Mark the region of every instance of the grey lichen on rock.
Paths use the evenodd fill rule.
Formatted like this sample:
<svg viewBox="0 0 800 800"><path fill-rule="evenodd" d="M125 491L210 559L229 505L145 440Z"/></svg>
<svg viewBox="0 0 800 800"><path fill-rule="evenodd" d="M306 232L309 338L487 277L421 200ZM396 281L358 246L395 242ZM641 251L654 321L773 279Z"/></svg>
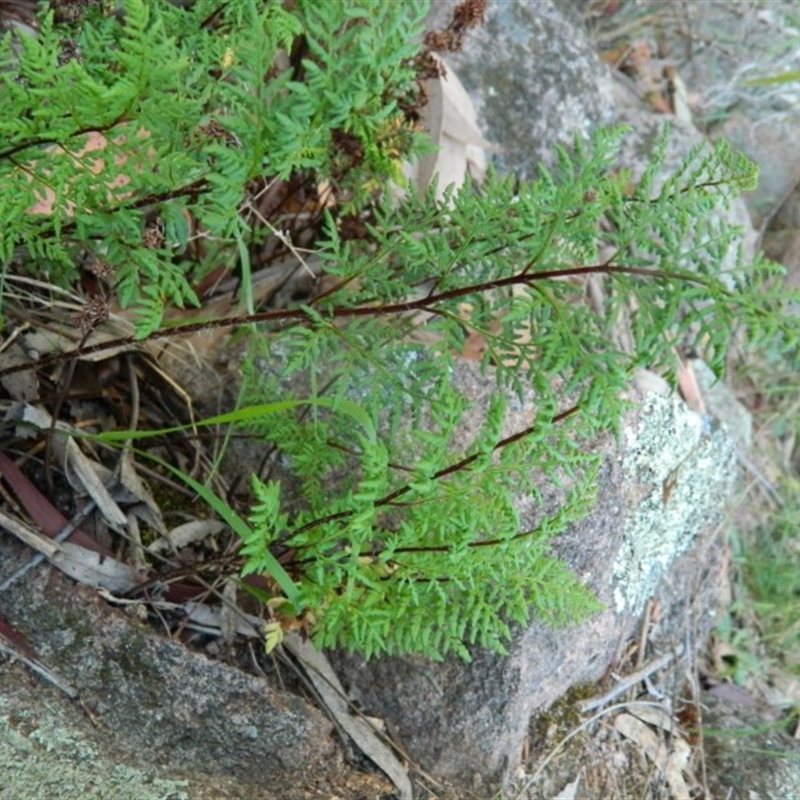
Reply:
<svg viewBox="0 0 800 800"><path fill-rule="evenodd" d="M0 699L0 762L2 766L2 796L10 798L45 797L54 799L75 797L79 791L82 798L104 798L113 797L117 800L188 800L188 781L162 778L131 764L109 762L108 754L103 754L84 730L70 724L69 715L54 703L47 705L47 713L39 713L23 706L18 700L2 695Z"/></svg>
<svg viewBox="0 0 800 800"><path fill-rule="evenodd" d="M730 439L718 423L689 409L678 398L649 394L644 403L638 426L626 428L624 468L627 483L632 490L623 543L614 565L614 599L617 612L640 613L649 597L653 595L660 579L678 556L689 549L701 531L718 518L731 491L736 472L735 452Z"/></svg>

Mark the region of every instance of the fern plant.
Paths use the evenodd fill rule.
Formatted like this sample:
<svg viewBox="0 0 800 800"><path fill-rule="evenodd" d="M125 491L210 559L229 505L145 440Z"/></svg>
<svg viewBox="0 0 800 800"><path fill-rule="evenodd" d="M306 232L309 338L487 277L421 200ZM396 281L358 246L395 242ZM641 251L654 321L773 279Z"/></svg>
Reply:
<svg viewBox="0 0 800 800"><path fill-rule="evenodd" d="M521 185L490 173L484 185L394 202L380 196L389 179L399 180L399 158L418 147L412 112L421 101L415 64L425 3L366 0L239 0L235 3L123 0L115 11L93 5L78 30L43 16L37 38L5 37L0 44L0 80L9 112L0 122L1 258L4 271L24 269L64 287L101 262L113 274L118 301L138 309L136 337L157 339L215 326L258 325L245 366L240 410L208 422L233 423L263 438L277 473L254 481L249 524L193 478L186 481L218 510L242 538L244 584L272 609L269 645L300 619L319 644L379 653L468 654L475 644L502 651L512 624L524 624L533 614L560 624L596 609L592 594L549 551L552 538L591 507L598 463L588 444L598 432L616 429L623 409L622 392L639 366L672 374L676 348L692 347L721 371L731 335L742 326L755 344L766 339L787 351L798 346L798 320L767 262L743 263L736 232L715 213L733 192L754 186L756 168L724 145L695 150L676 174L658 185L667 139L661 137L649 168L637 182L615 164L623 129L598 132L591 143L560 151L557 168ZM255 199L278 194L283 202L305 192L322 269L325 289L303 305L225 318L160 327L164 306L198 303L195 287L215 268L237 269L247 292L251 266L271 232ZM456 377L475 352L494 392L480 429L468 442L460 435L471 410ZM507 408L535 397L536 416L521 430L508 430ZM517 501L521 495L539 502L540 515L530 530L522 528ZM568 486L567 499L556 509L546 504L553 486ZM337 206L322 217L324 185L335 187ZM43 358L41 364L75 357L80 349ZM127 342L119 339L91 346L96 353ZM247 580L252 573L267 577L257 589ZM0 377L27 366L0 369Z"/></svg>
<svg viewBox="0 0 800 800"><path fill-rule="evenodd" d="M0 86L6 111L0 125L0 179L5 189L0 200L0 263L4 270L17 265L62 287L75 283L81 265L100 263L113 272L118 302L138 309L136 333L142 339L159 327L165 306L198 305L195 287L205 272L225 261L239 265L248 281L248 249L258 237L248 203L253 182L285 179L313 170L316 182L334 182L343 204L359 205L373 187L399 175L399 154L412 146L415 136L399 106L412 104L418 89L412 59L426 4L417 1L397 5L365 0L359 2L302 0L289 6L277 0L238 0L234 4L204 0L180 5L161 0L125 0L116 9L94 4L78 28L55 23L52 9L43 16L37 37L7 34L0 43ZM199 265L190 245L193 239L209 244Z"/></svg>
<svg viewBox="0 0 800 800"><path fill-rule="evenodd" d="M673 374L678 348L691 347L721 370L733 332L746 326L752 339L777 336L785 349L798 346L798 319L787 312L788 297L771 280L777 269L761 259L743 264L736 231L715 212L733 192L754 186L756 168L724 144L696 149L677 173L655 188L669 134L663 133L649 167L636 185L613 161L624 130L599 131L589 148L576 141L573 153L561 150L558 170L524 186L491 174L478 193L469 186L437 203L433 195L378 209L367 244L340 241L331 220L322 254L335 287L316 301L291 313L298 324L272 333L264 352L254 354L245 381L244 402L294 392L360 404L381 434L368 436L350 415L288 413L253 426L281 454L285 469L299 479L301 501L282 502L280 481L252 484L257 499L245 545L246 573L262 568L261 554L277 547L298 584L298 597L282 611L290 618L312 609L316 642L358 649L366 654L419 652L438 658L452 651L466 658L473 643L502 651L510 622L523 623L533 615L564 623L596 608L589 593L547 552L550 540L591 506L597 464L587 443L600 431L616 429L624 405L620 395L639 366ZM464 450L453 447L467 407L452 379L470 335L485 342L481 366L499 386L477 439ZM573 486L568 500L557 510L543 514L534 530L521 530L514 499L522 494L540 501L549 487L566 481ZM534 391L538 414L527 429L503 435L505 408ZM587 277L602 281L602 303L587 303ZM633 346L617 344L620 321L625 319Z"/></svg>

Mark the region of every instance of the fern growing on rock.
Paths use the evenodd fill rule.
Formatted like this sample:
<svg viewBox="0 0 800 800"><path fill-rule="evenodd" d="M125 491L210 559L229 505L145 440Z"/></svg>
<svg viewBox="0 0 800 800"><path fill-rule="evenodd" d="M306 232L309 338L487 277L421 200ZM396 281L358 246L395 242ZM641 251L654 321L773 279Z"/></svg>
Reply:
<svg viewBox="0 0 800 800"><path fill-rule="evenodd" d="M300 497L283 504L279 482L253 482L258 504L245 550L251 571L259 568L259 551L279 547L300 589L288 616L312 609L317 643L358 649L366 654L418 652L437 657L453 651L466 658L473 643L501 650L511 622L522 624L533 615L563 624L595 608L590 594L547 550L551 539L592 507L597 464L589 444L598 432L615 429L624 406L622 395L638 367L673 373L678 347L699 351L720 370L733 333L743 324L755 338L778 334L785 347L797 346L797 319L782 312L786 298L769 281L776 268L760 259L742 263L737 229L726 225L718 211L731 193L754 185L756 168L724 144L694 150L682 169L655 188L667 141L666 131L644 176L632 186L630 175L615 168L615 154L624 130L600 131L588 147L577 141L573 153L561 152L557 171L520 186L491 174L479 191L468 186L437 203L432 196L378 209L366 243L341 241L331 220L321 254L335 287L296 312L299 325L272 333L262 351L258 343L245 380L244 401L295 393L358 405L372 420L369 433L348 414L287 412L255 428L278 450L285 470L299 479ZM495 391L478 437L461 450L453 447L469 405L453 383L461 361L474 341L482 343L481 367ZM544 510L535 530L521 530L515 499L543 499L549 486L566 482L573 488L561 508ZM504 430L506 407L534 395L537 413L525 430ZM586 281L599 280L590 303Z"/></svg>
<svg viewBox="0 0 800 800"><path fill-rule="evenodd" d="M214 501L242 537L243 576L265 576L259 588L245 582L273 611L269 644L300 619L320 646L343 646L364 652L468 656L471 645L502 649L513 625L537 616L561 625L598 607L590 592L550 552L551 539L592 508L598 462L589 445L597 433L616 429L624 408L623 393L638 367L673 372L676 347L698 350L719 372L733 332L745 327L752 341L797 348L798 320L766 261L744 262L735 231L717 212L733 192L754 186L756 168L724 145L699 147L676 174L659 183L667 139L661 137L645 175L635 182L615 161L623 129L599 131L589 144L579 141L536 181L522 183L490 173L483 186L390 201L384 187L401 182L400 159L420 149L413 111L422 102L415 63L426 2L238 0L232 3L124 0L112 14L103 4L92 6L78 29L43 16L37 37L7 34L0 44L0 83L8 110L0 126L0 217L0 259L4 272L21 269L60 286L74 286L81 272L102 264L120 304L137 309L135 336L102 343L93 349L247 323L252 332L238 411L223 418L261 437L276 469L271 478L253 478L254 503L248 524ZM264 223L259 198L282 204L303 191L311 198L314 257L322 261L318 292L303 304L230 317L162 327L164 308L199 303L197 285L218 268L237 269L247 296L253 258L277 231ZM491 394L468 441L461 435L475 409L458 385L466 370L481 370ZM521 496L541 507L535 526L523 530L517 505ZM531 420L521 429L509 429L508 408L532 404ZM547 506L550 488L569 486L567 498L557 509ZM324 202L324 187L334 187L336 203Z"/></svg>

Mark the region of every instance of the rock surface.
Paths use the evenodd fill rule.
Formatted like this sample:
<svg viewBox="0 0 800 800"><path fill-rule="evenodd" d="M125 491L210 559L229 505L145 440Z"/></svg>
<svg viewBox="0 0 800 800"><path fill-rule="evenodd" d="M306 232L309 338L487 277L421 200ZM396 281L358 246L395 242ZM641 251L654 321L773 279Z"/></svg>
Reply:
<svg viewBox="0 0 800 800"><path fill-rule="evenodd" d="M497 167L523 178L537 178L537 163L553 164L555 144L570 146L576 134L586 137L598 126L614 122L613 84L610 74L591 47L585 30L564 14L561 6L549 0L520 0L516 2L490 2L485 25L467 34L463 52L447 56L447 63L451 64L471 95L486 137L503 148L505 153L496 157ZM457 0L434 0L429 25L433 27L446 23Z"/></svg>
<svg viewBox="0 0 800 800"><path fill-rule="evenodd" d="M646 396L639 410L626 420L619 443L610 438L596 445L606 457L597 504L591 515L557 539L553 549L591 586L607 610L568 630L553 630L536 622L516 634L506 658L478 651L470 665L450 659L440 666L416 659L391 658L365 663L356 656L340 654L335 659L359 704L393 725L412 757L427 771L466 790L496 789L518 765L531 714L551 703L573 685L599 680L613 661L618 649L634 632L647 599L654 597L660 608L660 634L667 649L689 639L702 642L709 633L723 559L715 523L733 487L735 464L733 445L717 423L691 412L676 398ZM496 166L523 176L536 176L538 163L548 164L555 144L569 145L574 131L586 136L596 125L623 121L634 128L622 154L622 162L638 175L647 164L657 132L667 119L618 86L590 47L578 23L556 3L496 3L490 8L486 27L468 35L464 51L452 60L463 83L471 90L489 138L506 149ZM691 124L676 122L664 172L670 171L703 137ZM479 410L492 387L465 367L455 381ZM727 213L727 221L743 228L746 251L754 253L756 238L744 203L736 201ZM438 2L434 12L440 21L454 3Z"/></svg>
<svg viewBox="0 0 800 800"><path fill-rule="evenodd" d="M109 607L95 592L76 585L51 568L45 566L27 575L25 585L16 585L2 599L3 615L28 641L41 659L79 692L79 701L71 702L45 683L26 676L21 666L0 675L0 754L4 768L0 785L13 796L149 798L249 798L266 800L334 795L348 769L341 763L329 719L302 699L229 665L211 660L153 632L149 624L133 621L120 611ZM4 535L0 540L3 577L31 553Z"/></svg>
<svg viewBox="0 0 800 800"><path fill-rule="evenodd" d="M619 443L611 436L596 444L605 457L594 511L555 540L553 549L596 594L606 609L580 624L557 630L536 622L515 634L506 657L476 649L470 665L452 658L439 665L419 658L381 658L366 663L356 655L340 654L332 657L354 697L367 712L387 719L414 760L426 771L465 790L496 787L518 766L531 714L550 704L574 684L594 682L604 675L622 644L634 633L646 601L654 595L660 604L663 643L671 648L690 636L707 637L712 620L707 610L714 607L715 575L721 575L721 547L714 529L736 473L732 446L723 429L689 410L677 399L650 393L639 397L639 409L626 417ZM454 377L454 383L471 402L473 425L478 425L494 387L473 364L464 362ZM532 415L533 398L508 414L509 429L523 429ZM521 502L523 530L535 525L540 511ZM477 431L466 423L463 435L465 445ZM558 496L547 501L557 506Z"/></svg>

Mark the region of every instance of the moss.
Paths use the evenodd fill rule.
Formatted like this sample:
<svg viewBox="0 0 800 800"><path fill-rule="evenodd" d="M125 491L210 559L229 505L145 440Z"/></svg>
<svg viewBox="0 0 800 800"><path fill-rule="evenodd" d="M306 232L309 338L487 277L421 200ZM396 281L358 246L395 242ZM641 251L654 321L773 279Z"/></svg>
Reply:
<svg viewBox="0 0 800 800"><path fill-rule="evenodd" d="M149 649L146 645L146 639L143 632L134 628L129 628L125 633L120 648L114 654L116 662L125 675L135 676L140 680L145 679L161 683L161 675L151 658L144 656Z"/></svg>
<svg viewBox="0 0 800 800"><path fill-rule="evenodd" d="M123 690L125 686L135 687L135 703L137 707L158 708L164 704L164 685L163 676L152 656L152 648L148 647L143 633L135 629L128 629L123 632L121 639L103 648L95 680L99 679L99 686L116 686Z"/></svg>
<svg viewBox="0 0 800 800"><path fill-rule="evenodd" d="M547 709L535 715L531 721L530 732L531 749L539 756L555 746L585 721L585 717L578 709L577 704L581 701L594 696L597 690L596 684L580 684L571 688L555 703ZM573 751L577 754L581 749L581 741L585 733L574 737L567 746L567 752Z"/></svg>

